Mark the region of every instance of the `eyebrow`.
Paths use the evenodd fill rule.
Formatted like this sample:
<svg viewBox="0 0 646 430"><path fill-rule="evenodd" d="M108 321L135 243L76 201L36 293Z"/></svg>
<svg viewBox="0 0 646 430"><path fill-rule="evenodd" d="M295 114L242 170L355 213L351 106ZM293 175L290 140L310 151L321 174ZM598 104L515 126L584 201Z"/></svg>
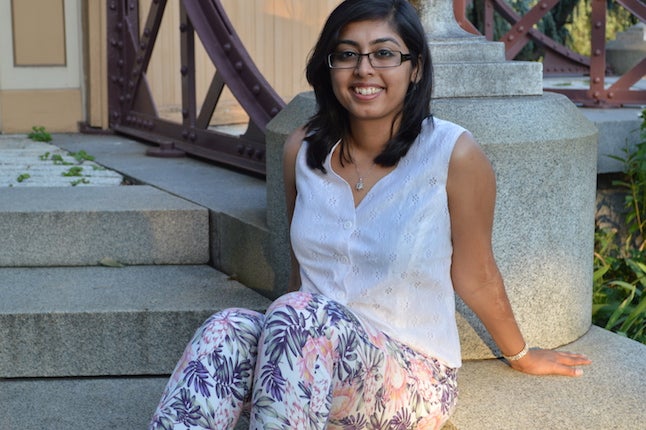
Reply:
<svg viewBox="0 0 646 430"><path fill-rule="evenodd" d="M397 46L401 46L394 38L388 37L382 37L384 38L379 38L369 42L370 45L374 45L387 42L392 42L396 44ZM339 40L336 45L342 44L346 44L358 47L359 45L356 41L350 40Z"/></svg>

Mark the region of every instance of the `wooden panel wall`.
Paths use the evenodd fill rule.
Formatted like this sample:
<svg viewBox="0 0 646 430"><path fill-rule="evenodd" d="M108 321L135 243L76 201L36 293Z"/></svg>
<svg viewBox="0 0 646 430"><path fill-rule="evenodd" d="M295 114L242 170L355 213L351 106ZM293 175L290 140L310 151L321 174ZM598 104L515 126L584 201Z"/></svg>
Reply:
<svg viewBox="0 0 646 430"><path fill-rule="evenodd" d="M310 89L303 76L307 57L329 13L341 0L221 0L228 16L250 55L264 76L282 98L287 102L297 94ZM179 1L171 0L168 4L147 75L160 115L177 121L181 108L181 92L179 34ZM216 111L213 122L217 124L241 122L246 121L246 116L227 90ZM198 103L203 98L215 70L201 46L197 53L196 66ZM140 10L142 25L146 18L151 0L143 0Z"/></svg>
<svg viewBox="0 0 646 430"><path fill-rule="evenodd" d="M64 5L63 0L12 0L11 4L13 28L14 66L65 66L66 62L65 41L65 28Z"/></svg>

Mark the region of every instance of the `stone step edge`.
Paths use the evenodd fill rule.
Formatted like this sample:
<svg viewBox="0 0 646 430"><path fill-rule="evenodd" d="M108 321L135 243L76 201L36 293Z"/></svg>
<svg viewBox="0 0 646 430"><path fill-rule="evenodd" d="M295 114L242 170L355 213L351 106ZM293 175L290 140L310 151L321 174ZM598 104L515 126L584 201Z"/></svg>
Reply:
<svg viewBox="0 0 646 430"><path fill-rule="evenodd" d="M646 386L644 379L646 372L646 345L637 342L592 325L589 332L576 341L559 349L586 354L594 363L584 368L584 375L578 378L527 375L513 370L500 360L466 361L459 373L458 382L460 393L457 410L444 430L518 429L526 430L541 429L587 429L591 430L612 429L638 429L646 420L644 405Z"/></svg>
<svg viewBox="0 0 646 430"><path fill-rule="evenodd" d="M70 266L96 265L106 258L126 264L204 264L210 260L209 241L209 216L208 209L150 186L124 186L120 187L58 187L0 188L0 215L4 221L0 225L0 267Z"/></svg>
<svg viewBox="0 0 646 430"><path fill-rule="evenodd" d="M149 375L170 373L196 328L211 314L226 308L242 307L264 312L271 301L209 266L133 266L121 268L96 267L60 268L0 268L0 339L0 378L130 375Z"/></svg>

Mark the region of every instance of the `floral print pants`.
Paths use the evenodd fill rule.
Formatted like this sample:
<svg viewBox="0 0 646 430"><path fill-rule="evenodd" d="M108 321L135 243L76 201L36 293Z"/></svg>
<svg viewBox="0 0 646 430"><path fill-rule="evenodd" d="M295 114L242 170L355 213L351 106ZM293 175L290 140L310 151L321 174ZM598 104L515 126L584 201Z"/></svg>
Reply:
<svg viewBox="0 0 646 430"><path fill-rule="evenodd" d="M439 429L448 418L457 401L457 371L419 353L379 332L372 332L343 306L320 295L298 292L282 296L272 304L265 315L242 309L229 309L211 316L197 331L171 377L148 429L233 429L244 408L250 408L250 428L263 430L358 429Z"/></svg>

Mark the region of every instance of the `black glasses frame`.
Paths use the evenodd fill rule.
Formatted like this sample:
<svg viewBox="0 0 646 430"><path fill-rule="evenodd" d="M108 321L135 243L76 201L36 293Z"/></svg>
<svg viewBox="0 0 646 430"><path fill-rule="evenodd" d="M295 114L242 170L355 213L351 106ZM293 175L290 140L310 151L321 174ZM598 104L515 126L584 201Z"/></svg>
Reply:
<svg viewBox="0 0 646 430"><path fill-rule="evenodd" d="M373 56L382 50L377 51L366 53L356 53L356 64L353 66L342 67L334 66L332 64L333 57L340 53L335 52L328 54L327 59L328 67L331 69L353 69L357 68L360 64L362 57L367 57L370 64L372 68L378 69L385 68L391 68L400 66L403 62L408 61L412 59L412 54L405 54L400 51L390 51L393 53L400 53L400 61L397 65L383 66L375 66L372 61Z"/></svg>

